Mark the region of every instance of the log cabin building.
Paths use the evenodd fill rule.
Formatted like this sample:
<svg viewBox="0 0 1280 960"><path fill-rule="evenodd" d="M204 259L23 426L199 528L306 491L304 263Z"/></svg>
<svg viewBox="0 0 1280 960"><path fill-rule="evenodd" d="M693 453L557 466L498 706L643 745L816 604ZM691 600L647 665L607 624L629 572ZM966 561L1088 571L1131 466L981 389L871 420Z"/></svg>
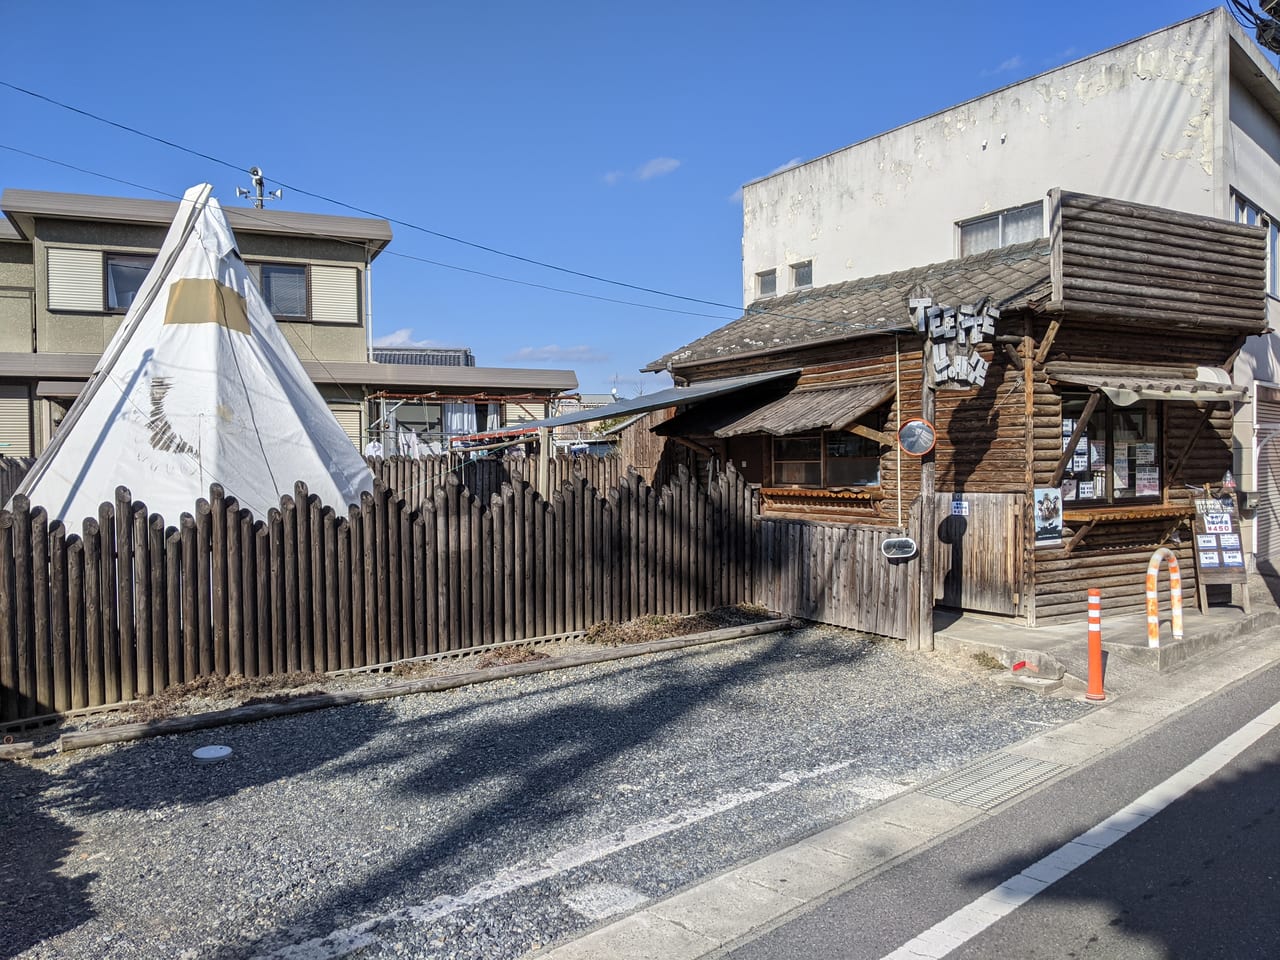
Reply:
<svg viewBox="0 0 1280 960"><path fill-rule="evenodd" d="M1232 416L1245 394L1228 375L1246 337L1266 330L1266 235L1260 227L1054 189L1049 194L1049 237L931 265L755 301L739 319L656 360L646 369L670 371L678 385L704 397L654 429L711 465L729 463L758 488L762 516L910 529L931 561L936 604L1009 617L1030 625L1084 617L1086 589L1100 588L1109 612L1142 607L1146 567L1157 545L1175 550L1186 585L1194 583L1191 526L1195 488L1219 484L1232 465ZM898 431L912 419L931 423L937 443L922 457L903 449ZM727 393L714 390L722 382L747 384Z"/></svg>

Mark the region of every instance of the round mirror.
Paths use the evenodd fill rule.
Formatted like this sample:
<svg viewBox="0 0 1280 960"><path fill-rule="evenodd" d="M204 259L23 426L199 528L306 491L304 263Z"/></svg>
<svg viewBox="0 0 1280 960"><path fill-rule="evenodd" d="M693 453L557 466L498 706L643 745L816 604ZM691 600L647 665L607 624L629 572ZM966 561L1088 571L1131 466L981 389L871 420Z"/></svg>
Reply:
<svg viewBox="0 0 1280 960"><path fill-rule="evenodd" d="M925 419L913 418L903 423L898 432L898 440L903 451L914 456L923 456L932 450L936 442L936 431L934 425Z"/></svg>

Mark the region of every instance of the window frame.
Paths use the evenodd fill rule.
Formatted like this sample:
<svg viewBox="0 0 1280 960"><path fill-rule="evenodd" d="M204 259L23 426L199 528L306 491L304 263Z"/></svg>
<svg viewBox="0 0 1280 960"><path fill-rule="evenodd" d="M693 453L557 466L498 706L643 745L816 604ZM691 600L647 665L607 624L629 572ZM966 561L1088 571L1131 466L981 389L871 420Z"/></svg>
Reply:
<svg viewBox="0 0 1280 960"><path fill-rule="evenodd" d="M110 302L110 263L113 259L122 260L149 260L148 272L154 267L158 253L147 254L135 251L105 250L102 253L102 298L103 312L110 315L125 315L131 307L113 307ZM141 283L138 289L139 293L141 289Z"/></svg>
<svg viewBox="0 0 1280 960"><path fill-rule="evenodd" d="M1087 456L1092 462L1092 445L1099 436L1093 431L1100 420L1101 436L1105 445L1102 472L1105 478L1103 494L1086 499L1080 498L1078 488L1069 498L1065 493L1061 496L1063 509L1086 510L1163 504L1165 500L1166 472L1163 441L1165 416L1164 404L1157 400L1142 400L1125 407L1118 406L1103 394L1080 441L1086 444ZM1157 492L1152 494L1116 497L1115 492L1116 423L1119 413L1145 411L1152 421L1152 441L1154 445L1154 465L1157 470ZM1065 419L1068 404L1088 404L1090 391L1063 391L1060 397L1060 421ZM1069 481L1079 484L1082 478L1093 478L1097 473L1090 462L1084 472L1078 475L1068 461L1059 490ZM1061 429L1063 444L1069 440L1070 434L1063 425ZM1136 491L1136 473L1134 483Z"/></svg>
<svg viewBox="0 0 1280 960"><path fill-rule="evenodd" d="M279 322L312 322L311 264L276 260L254 260L245 260L246 266L250 272L273 318ZM300 315L275 313L268 299L263 285L262 272L263 268L281 268L293 270L302 269L305 292L304 314Z"/></svg>
<svg viewBox="0 0 1280 960"><path fill-rule="evenodd" d="M806 260L795 262L790 265L792 281L792 290L798 290L808 289L813 287L813 261L811 258ZM800 283L798 276L798 272L802 269L807 269L809 276L808 283Z"/></svg>
<svg viewBox="0 0 1280 960"><path fill-rule="evenodd" d="M768 270L756 272L755 276L756 292L756 298L760 299L777 296L777 268L772 268ZM770 279L772 286L768 293L764 292L764 280L767 276Z"/></svg>
<svg viewBox="0 0 1280 960"><path fill-rule="evenodd" d="M1040 227L1037 239L1046 237L1045 206L1043 199L1018 205L956 222L956 248L958 257L974 256L1010 245L1010 241L1006 240L1006 219L1011 215L1037 208L1040 215ZM994 220L997 224L997 242L995 246L965 253L964 246L965 229Z"/></svg>
<svg viewBox="0 0 1280 960"><path fill-rule="evenodd" d="M1280 299L1280 230L1280 221L1258 204L1233 188L1231 192L1235 223L1265 227L1268 232L1267 240L1266 277L1267 296L1272 299Z"/></svg>
<svg viewBox="0 0 1280 960"><path fill-rule="evenodd" d="M883 451L875 440L847 431L825 429L791 434L770 436L769 486L774 489L803 491L808 490L842 490L873 491L881 488ZM829 463L833 459L829 454L829 439L838 437L842 439L847 437L873 451L874 455L852 457L848 459L875 462L875 482L857 483L831 483ZM818 483L813 483L779 480L777 464L781 463L818 464ZM790 457L784 459L778 456L779 444L798 440L817 440L818 459Z"/></svg>

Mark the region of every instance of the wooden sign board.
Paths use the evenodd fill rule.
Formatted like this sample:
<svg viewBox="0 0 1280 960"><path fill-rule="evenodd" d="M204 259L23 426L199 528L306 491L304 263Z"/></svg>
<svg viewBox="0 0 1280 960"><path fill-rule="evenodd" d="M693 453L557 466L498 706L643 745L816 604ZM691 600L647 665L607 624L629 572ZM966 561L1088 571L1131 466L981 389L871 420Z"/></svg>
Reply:
<svg viewBox="0 0 1280 960"><path fill-rule="evenodd" d="M1204 587L1209 584L1247 584L1247 571L1240 532L1239 519L1234 498L1229 496L1220 497L1198 496L1195 501L1194 538L1194 554L1200 606L1203 610L1207 603Z"/></svg>

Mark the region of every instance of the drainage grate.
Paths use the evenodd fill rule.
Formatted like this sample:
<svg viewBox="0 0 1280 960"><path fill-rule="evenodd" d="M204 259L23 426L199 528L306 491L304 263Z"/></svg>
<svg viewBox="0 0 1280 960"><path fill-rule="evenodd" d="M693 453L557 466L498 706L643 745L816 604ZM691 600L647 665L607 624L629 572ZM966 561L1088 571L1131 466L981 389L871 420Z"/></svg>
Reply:
<svg viewBox="0 0 1280 960"><path fill-rule="evenodd" d="M990 809L1031 788L1052 778L1067 768L1060 764L1004 753L999 753L921 789L925 794L984 809Z"/></svg>

